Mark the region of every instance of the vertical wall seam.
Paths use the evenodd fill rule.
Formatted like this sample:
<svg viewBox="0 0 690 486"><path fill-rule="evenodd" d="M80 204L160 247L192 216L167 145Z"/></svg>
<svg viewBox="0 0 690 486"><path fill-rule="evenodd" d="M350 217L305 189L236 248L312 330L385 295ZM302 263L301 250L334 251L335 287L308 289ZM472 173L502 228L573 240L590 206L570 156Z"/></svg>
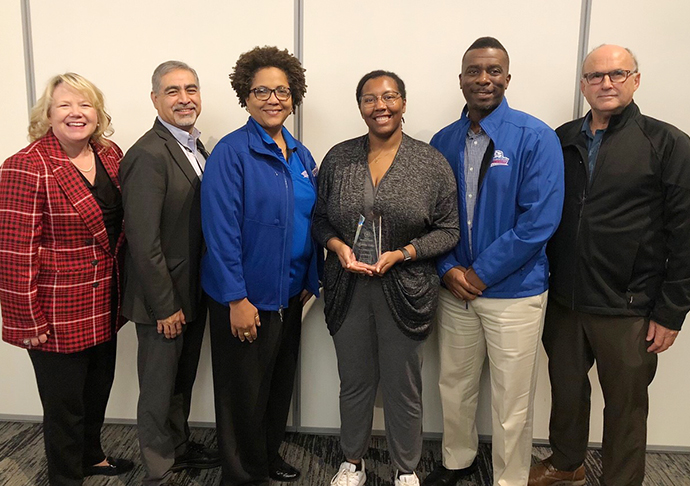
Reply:
<svg viewBox="0 0 690 486"><path fill-rule="evenodd" d="M295 0L294 37L294 56L303 64L304 61L303 56L304 38L303 27L303 0ZM295 123L294 127L295 133L295 137L302 142L303 128L303 120L302 107L300 107L295 110Z"/></svg>
<svg viewBox="0 0 690 486"><path fill-rule="evenodd" d="M23 37L24 56L25 66L25 79L27 95L27 100L29 119L31 115L31 110L36 101L35 76L33 50L30 11L30 0L21 0L22 29Z"/></svg>
<svg viewBox="0 0 690 486"><path fill-rule="evenodd" d="M303 0L295 0L294 23L294 56L303 64L304 31ZM292 411L292 424L298 432L301 430L301 393L302 389L301 385L302 381L301 366L301 352L298 354L295 378L295 387L293 392ZM294 136L298 140L303 142L303 117L302 106L295 108Z"/></svg>
<svg viewBox="0 0 690 486"><path fill-rule="evenodd" d="M575 91L573 113L573 118L576 119L582 116L584 101L584 97L580 90L581 67L589 49L589 39L591 20L591 14L592 0L582 0L578 49L575 86Z"/></svg>

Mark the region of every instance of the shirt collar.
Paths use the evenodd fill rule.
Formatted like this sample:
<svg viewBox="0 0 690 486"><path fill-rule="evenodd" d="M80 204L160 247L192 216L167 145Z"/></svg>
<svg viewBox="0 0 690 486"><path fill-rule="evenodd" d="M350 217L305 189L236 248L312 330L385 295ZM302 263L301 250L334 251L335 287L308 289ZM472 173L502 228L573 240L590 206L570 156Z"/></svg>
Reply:
<svg viewBox="0 0 690 486"><path fill-rule="evenodd" d="M480 125L480 129L479 132L475 133L472 129L468 129L467 132L467 138L472 139L477 139L488 138L488 136L482 127Z"/></svg>
<svg viewBox="0 0 690 486"><path fill-rule="evenodd" d="M506 113L508 112L509 106L506 98L504 97L499 105L488 115L480 120L479 123L483 132L485 132L488 137L495 140ZM469 127L470 121L468 114L468 108L465 104L461 117Z"/></svg>
<svg viewBox="0 0 690 486"><path fill-rule="evenodd" d="M273 145L277 146L276 142L272 139L265 129L252 117L250 117L250 123L253 123L261 137L262 141L267 145ZM296 150L297 146L296 141L285 127L283 126L281 130L284 139L288 150L292 151Z"/></svg>
<svg viewBox="0 0 690 486"><path fill-rule="evenodd" d="M201 133L196 127L193 127L191 134L188 132L172 125L163 120L159 115L158 120L166 127L178 142L192 151L192 153L196 153L197 147L197 141L200 137Z"/></svg>
<svg viewBox="0 0 690 486"><path fill-rule="evenodd" d="M584 119L581 130L589 139L594 139L596 135L600 133L603 134L607 129L596 130L596 134L592 134L591 129L591 111L584 117Z"/></svg>

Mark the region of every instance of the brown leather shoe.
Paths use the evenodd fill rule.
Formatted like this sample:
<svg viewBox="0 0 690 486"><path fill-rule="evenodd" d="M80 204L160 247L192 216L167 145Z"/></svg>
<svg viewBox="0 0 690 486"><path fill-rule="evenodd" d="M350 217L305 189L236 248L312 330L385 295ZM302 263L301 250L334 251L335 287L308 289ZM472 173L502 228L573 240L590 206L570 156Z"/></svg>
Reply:
<svg viewBox="0 0 690 486"><path fill-rule="evenodd" d="M551 458L549 457L531 467L529 477L528 486L584 486L586 482L584 465L582 465L574 471L562 471L555 468L551 463Z"/></svg>

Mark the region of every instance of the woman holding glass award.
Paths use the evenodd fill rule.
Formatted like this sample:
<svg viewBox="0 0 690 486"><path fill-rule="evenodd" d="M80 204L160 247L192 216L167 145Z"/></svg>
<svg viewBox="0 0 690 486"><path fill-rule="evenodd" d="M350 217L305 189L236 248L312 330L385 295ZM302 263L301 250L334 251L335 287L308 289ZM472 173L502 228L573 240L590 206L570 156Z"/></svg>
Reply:
<svg viewBox="0 0 690 486"><path fill-rule="evenodd" d="M366 480L363 456L367 449L371 431L375 396L380 381L383 394L387 438L392 460L396 468L395 485L419 485L415 470L421 454L422 437L421 366L422 344L431 331L431 321L436 308L439 283L434 258L454 247L459 237L456 184L449 165L441 154L427 144L409 137L401 131L406 105L405 84L394 72L374 71L360 79L355 93L360 113L368 127L368 134L336 145L327 154L320 168L318 197L313 222L313 234L328 250L324 275L324 292L326 321L335 344L340 378L341 445L346 459L330 484L342 486L361 486Z"/></svg>

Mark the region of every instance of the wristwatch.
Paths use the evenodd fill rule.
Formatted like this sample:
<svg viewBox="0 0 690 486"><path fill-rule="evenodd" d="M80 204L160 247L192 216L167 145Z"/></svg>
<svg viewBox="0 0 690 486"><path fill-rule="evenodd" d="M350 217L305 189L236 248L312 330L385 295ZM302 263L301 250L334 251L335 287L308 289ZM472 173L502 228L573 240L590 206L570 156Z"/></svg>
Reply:
<svg viewBox="0 0 690 486"><path fill-rule="evenodd" d="M411 255L405 247L401 247L397 249L402 252L403 256L404 256L403 261L404 262L410 261L412 259Z"/></svg>

